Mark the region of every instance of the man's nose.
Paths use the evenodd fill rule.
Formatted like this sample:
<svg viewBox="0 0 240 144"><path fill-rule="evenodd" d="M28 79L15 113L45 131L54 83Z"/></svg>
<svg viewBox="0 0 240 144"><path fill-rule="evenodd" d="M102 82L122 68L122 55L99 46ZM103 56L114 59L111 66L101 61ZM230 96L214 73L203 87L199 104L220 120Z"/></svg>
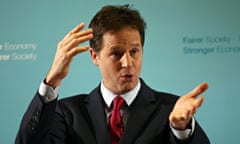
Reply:
<svg viewBox="0 0 240 144"><path fill-rule="evenodd" d="M123 67L127 68L131 66L132 66L132 58L130 54L127 53L123 55L121 59L122 68Z"/></svg>

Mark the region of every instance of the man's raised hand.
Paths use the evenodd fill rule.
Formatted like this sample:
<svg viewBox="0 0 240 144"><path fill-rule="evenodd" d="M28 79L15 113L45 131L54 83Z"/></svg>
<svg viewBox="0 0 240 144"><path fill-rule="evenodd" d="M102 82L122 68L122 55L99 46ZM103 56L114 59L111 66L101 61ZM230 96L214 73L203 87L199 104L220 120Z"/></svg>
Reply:
<svg viewBox="0 0 240 144"><path fill-rule="evenodd" d="M45 82L49 85L53 87L55 87L59 86L61 82L67 75L68 74L71 62L76 55L85 51L89 49L90 47L89 45L78 47L79 45L80 44L85 42L93 38L93 30L89 28L90 29L83 30L83 29L85 25L84 23L81 23L68 33L58 44L58 45L53 63L49 71L45 80Z"/></svg>

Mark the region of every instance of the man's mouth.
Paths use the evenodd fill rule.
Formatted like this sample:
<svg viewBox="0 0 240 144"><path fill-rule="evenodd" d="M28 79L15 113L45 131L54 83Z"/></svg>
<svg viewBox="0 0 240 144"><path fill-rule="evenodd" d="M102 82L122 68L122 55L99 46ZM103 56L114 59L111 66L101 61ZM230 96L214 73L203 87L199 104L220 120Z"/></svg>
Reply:
<svg viewBox="0 0 240 144"><path fill-rule="evenodd" d="M132 74L124 74L126 75L122 75L121 78L121 79L126 80L131 80L133 76Z"/></svg>

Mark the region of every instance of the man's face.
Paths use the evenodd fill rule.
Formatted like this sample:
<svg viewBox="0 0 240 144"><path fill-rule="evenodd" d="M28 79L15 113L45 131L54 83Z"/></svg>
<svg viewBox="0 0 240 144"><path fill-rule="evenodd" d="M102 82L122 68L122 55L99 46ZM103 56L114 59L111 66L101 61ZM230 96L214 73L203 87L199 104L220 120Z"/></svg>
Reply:
<svg viewBox="0 0 240 144"><path fill-rule="evenodd" d="M90 50L92 58L94 63L99 66L102 75L103 81L104 86L116 94L122 94L127 92L135 87L139 79L141 71L142 65L142 58L143 50L142 46L139 32L135 29L127 27L120 30L116 32L108 32L103 35L103 43L101 51L97 54L92 50Z"/></svg>

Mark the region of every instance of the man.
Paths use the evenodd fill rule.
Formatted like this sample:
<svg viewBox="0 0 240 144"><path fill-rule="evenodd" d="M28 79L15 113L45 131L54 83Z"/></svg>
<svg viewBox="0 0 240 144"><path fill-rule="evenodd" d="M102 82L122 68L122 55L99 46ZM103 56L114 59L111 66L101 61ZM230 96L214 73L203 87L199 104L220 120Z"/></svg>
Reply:
<svg viewBox="0 0 240 144"><path fill-rule="evenodd" d="M186 95L181 97L166 93L158 92L148 87L140 77L142 65L142 59L146 25L139 12L125 5L123 6L105 6L95 15L90 24L88 29L84 30L85 23L82 23L69 32L58 45L53 63L46 77L32 101L28 109L23 118L16 140L15 144L110 144L114 144L118 143L123 144L156 144L160 143L169 144L185 143L194 144L206 144L210 143L207 137L196 121L193 116L203 102L203 97L197 97L208 88L208 83L202 83L192 91ZM88 49L93 62L99 68L102 76L101 84L88 94L83 94L61 100L58 100L58 89L62 81L68 74L71 62L75 56ZM78 45L90 39L90 46L77 47Z"/></svg>

